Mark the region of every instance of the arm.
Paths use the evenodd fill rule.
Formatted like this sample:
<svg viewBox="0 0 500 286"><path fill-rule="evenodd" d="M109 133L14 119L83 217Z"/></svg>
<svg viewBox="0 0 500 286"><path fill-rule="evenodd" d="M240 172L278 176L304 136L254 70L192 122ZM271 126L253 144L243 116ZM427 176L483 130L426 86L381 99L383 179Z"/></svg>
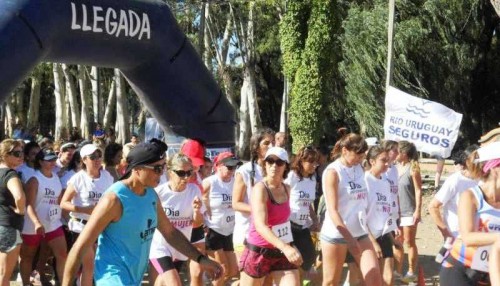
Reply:
<svg viewBox="0 0 500 286"><path fill-rule="evenodd" d="M95 206L89 206L85 207L81 206L77 206L75 205L71 202L74 197L76 194L76 190L73 184L69 183L67 188L65 191L63 196L61 200L61 208L69 212L75 212L80 213L91 214Z"/></svg>
<svg viewBox="0 0 500 286"><path fill-rule="evenodd" d="M85 227L77 240L71 249L68 255L65 266L64 271L62 286L70 286L79 267L82 259L87 250L92 247L98 236L111 222L117 221L121 218L122 210L122 206L118 197L113 193L109 193L101 198Z"/></svg>
<svg viewBox="0 0 500 286"><path fill-rule="evenodd" d="M310 229L312 231L319 231L320 229L320 225L318 217L314 209L314 207L312 203L309 207L309 213L313 223Z"/></svg>
<svg viewBox="0 0 500 286"><path fill-rule="evenodd" d="M158 231L162 234L167 242L172 246L190 259L199 263L203 270L207 271L212 279L216 280L223 275L223 271L221 266L217 263L207 258L194 247L186 238L181 232L174 227L172 225L162 209L160 201L158 199L157 206L158 226L157 227ZM201 259L200 256L204 256Z"/></svg>
<svg viewBox="0 0 500 286"><path fill-rule="evenodd" d="M246 214L250 214L251 210L251 209L250 205L244 202L245 200L246 192L247 188L243 179L242 175L236 172L235 177L235 182L233 188L233 193L232 206L235 211L238 211Z"/></svg>
<svg viewBox="0 0 500 286"><path fill-rule="evenodd" d="M204 221L203 214L201 214L202 201L198 198L200 197L195 197L195 198L192 203L193 211L193 227L198 227L202 225Z"/></svg>
<svg viewBox="0 0 500 286"><path fill-rule="evenodd" d="M203 180L202 186L203 188L202 201L205 206L208 217L211 218L211 212L209 196L210 196L211 185L209 181L207 180Z"/></svg>
<svg viewBox="0 0 500 286"><path fill-rule="evenodd" d="M428 210L435 224L436 224L444 239L446 239L446 237L452 237L451 233L448 229L446 224L441 214L440 209L443 204L437 199L435 198L434 197L429 205Z"/></svg>
<svg viewBox="0 0 500 286"><path fill-rule="evenodd" d="M266 191L263 183L257 183L252 190L251 199L252 217L255 228L258 233L268 242L283 252L289 261L293 264L298 265L302 265L302 258L297 250L289 244L285 243L278 238L267 224L267 220L268 214L267 205L268 195Z"/></svg>
<svg viewBox="0 0 500 286"><path fill-rule="evenodd" d="M481 232L477 231L474 227L476 214L477 214L478 203L474 195L471 190L466 190L460 195L458 212L459 222L459 232L461 236L462 240L466 246L483 246L493 244L500 236L498 233L493 233Z"/></svg>
<svg viewBox="0 0 500 286"><path fill-rule="evenodd" d="M422 198L422 183L421 174L419 169L413 170L412 177L412 178L415 191L416 207L413 217L414 219L414 223L417 224L421 219Z"/></svg>
<svg viewBox="0 0 500 286"><path fill-rule="evenodd" d="M15 208L13 207L12 206L12 210L16 213L20 215L24 215L26 206L26 198L21 180L17 177L13 177L7 181L7 188L12 195L14 199L15 204Z"/></svg>
<svg viewBox="0 0 500 286"><path fill-rule="evenodd" d="M39 234L44 234L45 232L44 228L39 219L35 210L36 199L38 190L38 182L36 178L32 177L26 184L26 205L27 203L26 211L28 215L29 218L33 221L35 228L36 233Z"/></svg>

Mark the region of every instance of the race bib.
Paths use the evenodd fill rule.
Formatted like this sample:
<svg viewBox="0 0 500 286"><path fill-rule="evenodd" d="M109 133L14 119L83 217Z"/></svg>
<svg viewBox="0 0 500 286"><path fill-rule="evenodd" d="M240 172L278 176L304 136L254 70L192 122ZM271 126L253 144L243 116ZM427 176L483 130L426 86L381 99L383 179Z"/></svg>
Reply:
<svg viewBox="0 0 500 286"><path fill-rule="evenodd" d="M273 233L282 241L285 243L289 243L293 241L293 239L291 231L291 226L290 221L287 221L287 222L277 225L273 226L272 229Z"/></svg>
<svg viewBox="0 0 500 286"><path fill-rule="evenodd" d="M487 246L478 247L472 259L471 268L480 271L489 273L488 266L489 256L490 248L491 250L491 245Z"/></svg>
<svg viewBox="0 0 500 286"><path fill-rule="evenodd" d="M51 206L49 210L49 221L55 221L60 219L61 217L61 210L59 206L55 205L53 206Z"/></svg>
<svg viewBox="0 0 500 286"><path fill-rule="evenodd" d="M307 221L309 220L309 216L310 214L308 209L307 212L298 212L296 215L297 220L302 224Z"/></svg>

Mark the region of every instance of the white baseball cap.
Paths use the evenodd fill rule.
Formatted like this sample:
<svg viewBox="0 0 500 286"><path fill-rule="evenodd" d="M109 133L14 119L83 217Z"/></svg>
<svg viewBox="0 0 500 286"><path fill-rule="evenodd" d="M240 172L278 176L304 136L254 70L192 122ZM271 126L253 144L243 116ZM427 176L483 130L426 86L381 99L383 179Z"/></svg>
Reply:
<svg viewBox="0 0 500 286"><path fill-rule="evenodd" d="M266 153L265 158L266 159L272 155L276 156L283 161L289 163L289 161L288 154L286 150L280 147L271 147L271 149L270 147Z"/></svg>
<svg viewBox="0 0 500 286"><path fill-rule="evenodd" d="M88 156L94 153L99 148L96 145L92 144L86 144L81 148L80 153L81 158Z"/></svg>
<svg viewBox="0 0 500 286"><path fill-rule="evenodd" d="M478 161L481 162L487 161L500 158L500 141L497 141L480 148L477 150L479 157Z"/></svg>

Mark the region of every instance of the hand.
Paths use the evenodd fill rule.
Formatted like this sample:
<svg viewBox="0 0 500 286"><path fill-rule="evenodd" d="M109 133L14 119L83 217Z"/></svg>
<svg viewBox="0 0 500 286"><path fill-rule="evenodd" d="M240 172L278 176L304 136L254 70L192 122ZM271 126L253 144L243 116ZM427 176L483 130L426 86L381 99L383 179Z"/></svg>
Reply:
<svg viewBox="0 0 500 286"><path fill-rule="evenodd" d="M400 227L398 227L394 230L395 236L395 238L397 238L401 236L402 235L402 231Z"/></svg>
<svg viewBox="0 0 500 286"><path fill-rule="evenodd" d="M24 215L24 211L22 211L18 208L17 207L9 206L13 212L19 215Z"/></svg>
<svg viewBox="0 0 500 286"><path fill-rule="evenodd" d="M321 228L319 221L316 218L314 221L313 219L313 224L311 225L310 230L312 232L319 232Z"/></svg>
<svg viewBox="0 0 500 286"><path fill-rule="evenodd" d="M415 211L413 215L413 219L415 227L421 220L421 216L419 211Z"/></svg>
<svg viewBox="0 0 500 286"><path fill-rule="evenodd" d="M202 201L196 196L193 201L192 204L192 206L195 212L199 211L202 205Z"/></svg>
<svg viewBox="0 0 500 286"><path fill-rule="evenodd" d="M404 249L402 243L398 240L394 239L393 243L395 248L401 250L403 250Z"/></svg>
<svg viewBox="0 0 500 286"><path fill-rule="evenodd" d="M347 245L348 249L351 254L355 259L355 261L360 261L361 251L361 250L358 243L356 239L353 238L353 239L347 241Z"/></svg>
<svg viewBox="0 0 500 286"><path fill-rule="evenodd" d="M288 244L287 244L281 250L286 257L289 262L297 266L298 266L302 265L303 261L302 257L300 253L297 248Z"/></svg>
<svg viewBox="0 0 500 286"><path fill-rule="evenodd" d="M212 260L205 256L199 262L199 264L203 271L204 271L208 274L207 275L212 281L217 280L223 276L224 272L224 270L220 264Z"/></svg>
<svg viewBox="0 0 500 286"><path fill-rule="evenodd" d="M35 230L36 234L44 236L45 235L45 231L44 227L40 222L36 222L35 224L34 222Z"/></svg>
<svg viewBox="0 0 500 286"><path fill-rule="evenodd" d="M376 241L373 243L374 249L378 259L382 258L383 257L382 250L379 244Z"/></svg>

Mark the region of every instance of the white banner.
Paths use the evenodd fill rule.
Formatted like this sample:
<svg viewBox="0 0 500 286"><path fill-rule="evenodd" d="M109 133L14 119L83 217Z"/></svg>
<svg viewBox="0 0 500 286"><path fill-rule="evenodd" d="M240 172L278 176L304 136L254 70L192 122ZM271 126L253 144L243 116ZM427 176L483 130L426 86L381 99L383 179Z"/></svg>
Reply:
<svg viewBox="0 0 500 286"><path fill-rule="evenodd" d="M449 157L457 139L462 118L462 114L456 112L441 104L413 96L393 87L389 87L385 100L385 112L384 131L385 139L399 141L404 140L412 142L416 145L417 150L433 155L438 155L445 158Z"/></svg>

